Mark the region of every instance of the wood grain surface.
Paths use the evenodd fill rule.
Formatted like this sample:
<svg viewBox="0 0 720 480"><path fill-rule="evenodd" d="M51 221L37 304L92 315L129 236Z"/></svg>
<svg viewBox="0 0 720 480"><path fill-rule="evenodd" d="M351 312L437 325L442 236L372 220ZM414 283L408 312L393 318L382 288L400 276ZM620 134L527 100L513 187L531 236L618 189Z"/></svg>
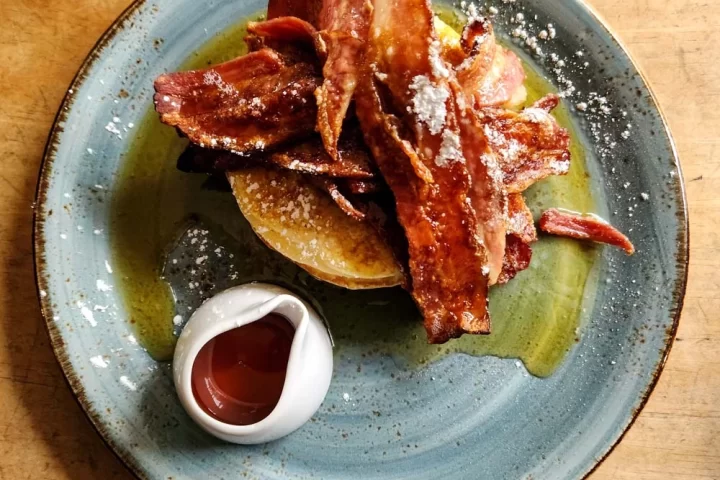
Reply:
<svg viewBox="0 0 720 480"><path fill-rule="evenodd" d="M105 446L75 402L54 359L40 315L34 282L31 237L32 206L38 170L48 131L71 79L96 40L126 6L129 0L0 0L0 273L0 479L128 479L132 477ZM689 287L677 341L655 393L626 437L591 478L598 480L720 479L720 274L720 163L720 0L590 0L618 34L645 71L670 122L680 153L687 184L691 218L691 263Z"/></svg>

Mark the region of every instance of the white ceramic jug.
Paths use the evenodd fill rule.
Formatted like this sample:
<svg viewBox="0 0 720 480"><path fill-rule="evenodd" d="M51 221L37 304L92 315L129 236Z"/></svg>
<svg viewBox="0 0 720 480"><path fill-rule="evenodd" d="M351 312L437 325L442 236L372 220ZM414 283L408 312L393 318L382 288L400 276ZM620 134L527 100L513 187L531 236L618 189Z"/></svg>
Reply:
<svg viewBox="0 0 720 480"><path fill-rule="evenodd" d="M319 316L312 307L287 290L273 285L255 283L233 288L219 294L205 302L191 317L178 340L173 365L175 385L182 404L193 420L209 433L226 441L241 444L258 444L272 441L288 435L306 423L318 409L326 395L330 384L333 366L332 345L330 334ZM288 362L286 376L280 399L273 411L265 418L257 423L245 426L233 425L221 422L204 411L197 402L192 390L192 369L198 353L212 339L226 332L259 320L272 313L285 317L295 329Z"/></svg>

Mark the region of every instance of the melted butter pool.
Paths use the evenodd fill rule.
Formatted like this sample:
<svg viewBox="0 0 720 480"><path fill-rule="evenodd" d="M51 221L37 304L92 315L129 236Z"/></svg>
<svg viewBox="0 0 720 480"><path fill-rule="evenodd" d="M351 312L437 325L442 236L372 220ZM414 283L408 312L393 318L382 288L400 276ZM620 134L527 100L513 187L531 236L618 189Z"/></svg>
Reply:
<svg viewBox="0 0 720 480"><path fill-rule="evenodd" d="M532 266L507 285L491 289L490 297L493 333L487 337L467 336L440 346L427 345L419 313L409 295L400 288L357 292L340 289L315 280L294 265L262 245L242 217L231 194L202 188L205 175L189 175L176 170L175 163L186 144L172 129L161 124L150 107L137 131L131 150L125 154L113 194L111 239L115 269L120 278L119 289L131 322L140 342L156 360L170 360L175 344L173 317L178 313L186 318L190 312L176 312L174 292L161 276L165 258L189 216L198 216L222 227L233 238L233 250L248 253L236 265L241 283L259 279L294 285L316 303L329 320L339 356L389 355L412 366L422 365L452 353L520 359L535 376L548 376L558 367L579 337L583 307L591 308L596 287L593 270L598 248L581 242L544 236L535 245ZM547 207L560 207L585 212L595 211L582 146L564 105L555 111L556 119L572 133L572 166L568 175L544 180L525 193L527 201L536 216ZM225 61L244 53L244 23L224 32L194 53L181 68L190 69ZM529 103L552 91L551 85L527 67Z"/></svg>

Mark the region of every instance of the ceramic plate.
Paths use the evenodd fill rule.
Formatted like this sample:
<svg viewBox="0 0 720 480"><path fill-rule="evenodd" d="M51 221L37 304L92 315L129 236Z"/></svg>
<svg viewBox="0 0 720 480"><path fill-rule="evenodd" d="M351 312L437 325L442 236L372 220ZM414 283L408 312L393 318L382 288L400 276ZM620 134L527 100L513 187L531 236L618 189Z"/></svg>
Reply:
<svg viewBox="0 0 720 480"><path fill-rule="evenodd" d="M675 333L685 287L688 255L687 218L681 173L670 135L648 87L623 48L586 5L576 1L493 1L494 22L503 39L538 73L565 94L563 110L580 149L574 180L586 192L579 197L562 179L529 193L532 206L583 206L602 215L630 236L639 252L631 258L619 251L542 237L531 268L513 287L493 293L496 339L515 338L508 346L499 340L465 341L447 349L427 350L417 332L412 304L400 291L350 293L324 286L270 253L249 233L229 194L212 190L195 177L175 173L173 163L182 145L171 130L151 123L152 80L159 74L210 59L201 47L209 42L232 49L242 44L239 22L265 8L261 0L158 0L133 4L99 41L68 91L49 140L37 193L35 249L40 298L55 352L80 403L107 443L139 477L154 479L230 478L415 479L582 479L606 456L640 411L657 380ZM167 364L153 360L171 354L173 335L205 295L234 284L269 279L298 290L323 309L337 338L336 369L328 397L312 421L288 438L264 446L238 447L211 439L188 419L176 398ZM202 235L215 256L207 269L188 280L194 264L192 235ZM164 250L171 250L164 278L171 285L174 303L160 301L171 291L157 276ZM178 219L191 212L189 233L184 235ZM544 312L539 320L527 312Z"/></svg>

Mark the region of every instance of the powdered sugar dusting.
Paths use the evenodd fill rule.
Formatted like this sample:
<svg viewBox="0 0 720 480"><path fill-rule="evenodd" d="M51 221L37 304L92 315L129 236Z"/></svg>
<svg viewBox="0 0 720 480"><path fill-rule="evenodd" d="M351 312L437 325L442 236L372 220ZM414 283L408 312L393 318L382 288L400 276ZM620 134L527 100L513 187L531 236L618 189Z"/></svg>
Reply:
<svg viewBox="0 0 720 480"><path fill-rule="evenodd" d="M123 138L122 133L118 128L115 122L111 121L105 126L105 130L106 130L112 134L114 134L118 139L122 139Z"/></svg>
<svg viewBox="0 0 720 480"><path fill-rule="evenodd" d="M517 212L509 218L509 231L517 233L522 232L526 225L526 220L524 214L520 212Z"/></svg>
<svg viewBox="0 0 720 480"><path fill-rule="evenodd" d="M86 320L92 327L97 327L97 322L94 317L93 313L83 302L79 301L75 303L80 310L82 315Z"/></svg>
<svg viewBox="0 0 720 480"><path fill-rule="evenodd" d="M555 161L550 162L549 166L555 175L563 175L568 173L571 165L569 160L561 160Z"/></svg>
<svg viewBox="0 0 720 480"><path fill-rule="evenodd" d="M94 357L90 358L90 363L97 368L106 369L109 365L109 364L104 358L102 355L99 355Z"/></svg>
<svg viewBox="0 0 720 480"><path fill-rule="evenodd" d="M413 79L409 89L415 93L412 100L412 107L410 111L415 114L420 122L425 124L433 135L437 135L441 133L445 125L447 113L446 103L449 97L450 93L447 88L435 85L427 76L419 75Z"/></svg>
<svg viewBox="0 0 720 480"><path fill-rule="evenodd" d="M529 121L533 123L539 124L551 122L549 115L546 111L538 108L527 108L522 111L521 115Z"/></svg>
<svg viewBox="0 0 720 480"><path fill-rule="evenodd" d="M441 42L439 40L435 40L431 42L429 52L429 59L434 76L439 79L444 78L448 78L450 74L449 70L446 66L444 61L441 57L440 53L442 48Z"/></svg>
<svg viewBox="0 0 720 480"><path fill-rule="evenodd" d="M622 142L630 141L633 136L633 125L624 120L628 113L612 105L608 95L610 91L601 90L598 86L603 80L589 74L592 58L581 48L566 54L563 49L555 48L556 42L562 42L562 34L553 23L545 23L538 19L538 15L526 10L524 3L513 0L496 0L485 3L460 2L460 7L469 19L475 19L494 11L499 12L494 18L495 23L509 25L509 32L515 44L528 51L547 66L548 70L559 90L559 95L563 98L571 99L576 112L583 114L586 118L589 132L601 160L611 159L616 153L617 146ZM624 122L626 126L617 129Z"/></svg>
<svg viewBox="0 0 720 480"><path fill-rule="evenodd" d="M121 376L120 379L120 383L130 390L132 391L136 391L137 389L137 385L126 376Z"/></svg>
<svg viewBox="0 0 720 480"><path fill-rule="evenodd" d="M104 292L108 292L112 291L112 286L108 285L106 282L101 279L97 279L96 282L96 286L99 291Z"/></svg>
<svg viewBox="0 0 720 480"><path fill-rule="evenodd" d="M230 84L226 83L218 73L214 70L208 70L204 75L203 80L206 85L212 85L216 86L222 92L228 95L236 94L236 89Z"/></svg>
<svg viewBox="0 0 720 480"><path fill-rule="evenodd" d="M461 147L460 137L449 129L444 129L442 136L442 143L438 154L435 160L436 165L440 167L445 167L454 162L463 162L465 161Z"/></svg>

